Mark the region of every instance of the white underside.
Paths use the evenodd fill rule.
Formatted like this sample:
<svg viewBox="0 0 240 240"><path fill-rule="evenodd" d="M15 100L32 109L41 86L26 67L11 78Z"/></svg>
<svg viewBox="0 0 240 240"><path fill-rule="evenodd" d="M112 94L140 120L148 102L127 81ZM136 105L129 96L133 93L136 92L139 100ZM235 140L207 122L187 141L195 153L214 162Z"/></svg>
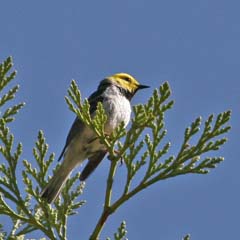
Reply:
<svg viewBox="0 0 240 240"><path fill-rule="evenodd" d="M87 127L85 127L71 142L67 148L64 157L63 166L64 164L67 171L74 168L88 158L97 151L106 149L103 145L97 140L91 142L92 139L96 138L95 134L92 130ZM111 86L102 94L104 98L103 105L105 111L108 116L107 122L105 126L105 133L109 134L122 122L124 122L126 127L129 122L131 114L131 106L129 100L120 93L118 88L114 86Z"/></svg>
<svg viewBox="0 0 240 240"><path fill-rule="evenodd" d="M92 130L87 127L83 127L79 133L76 136L70 143L65 151L64 158L63 162L58 170L45 188L42 192L41 195L46 198L49 203L54 201L56 199L65 183L72 170L79 165L86 159L92 156L96 152L101 150L105 150L105 146L100 143L95 134ZM110 86L102 95L104 97L103 106L108 116L108 119L105 128L105 132L109 134L122 122L124 122L126 127L130 119L131 109L130 102L120 93L118 88L114 86Z"/></svg>

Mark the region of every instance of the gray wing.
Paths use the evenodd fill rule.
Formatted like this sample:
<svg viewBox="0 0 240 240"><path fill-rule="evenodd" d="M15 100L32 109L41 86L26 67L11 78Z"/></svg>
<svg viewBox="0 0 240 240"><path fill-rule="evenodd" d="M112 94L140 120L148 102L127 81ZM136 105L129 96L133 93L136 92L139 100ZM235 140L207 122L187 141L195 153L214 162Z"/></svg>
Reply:
<svg viewBox="0 0 240 240"><path fill-rule="evenodd" d="M78 132L79 133L81 131L84 125L83 125L82 121L81 121L76 117L72 125L67 137L65 145L58 159L58 161L60 161L62 157L65 152L66 149L72 140L73 139L74 139Z"/></svg>
<svg viewBox="0 0 240 240"><path fill-rule="evenodd" d="M58 159L58 161L60 161L65 152L66 149L72 140L77 136L79 132L81 132L84 126L83 122L76 117L68 134L65 145ZM103 97L101 96L102 90L101 92L97 91L93 93L88 99L90 106L90 112L91 116L92 114L96 110L98 102L103 102Z"/></svg>

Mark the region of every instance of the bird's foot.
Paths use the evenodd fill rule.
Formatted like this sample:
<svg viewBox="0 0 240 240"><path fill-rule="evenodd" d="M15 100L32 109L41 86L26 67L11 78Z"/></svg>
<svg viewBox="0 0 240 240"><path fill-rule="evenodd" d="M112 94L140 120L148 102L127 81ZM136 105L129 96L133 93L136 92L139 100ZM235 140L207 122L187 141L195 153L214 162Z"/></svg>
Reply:
<svg viewBox="0 0 240 240"><path fill-rule="evenodd" d="M121 153L117 150L114 150L114 157L110 156L110 153L107 158L111 161L114 160L115 156L119 155ZM120 161L121 166L124 162L124 160L122 156L121 155L119 162Z"/></svg>

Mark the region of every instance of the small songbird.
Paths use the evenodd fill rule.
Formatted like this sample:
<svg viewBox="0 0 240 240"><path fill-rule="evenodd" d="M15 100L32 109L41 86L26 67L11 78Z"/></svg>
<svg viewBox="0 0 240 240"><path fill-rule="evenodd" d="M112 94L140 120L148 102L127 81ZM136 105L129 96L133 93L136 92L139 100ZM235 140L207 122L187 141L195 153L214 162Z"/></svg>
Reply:
<svg viewBox="0 0 240 240"><path fill-rule="evenodd" d="M41 193L41 197L45 199L49 204L55 201L73 169L80 165L87 158L88 162L82 172L80 178L83 182L95 169L103 159L107 152L106 148L99 140L93 130L88 127L80 120L76 118L70 130L66 140L66 143L61 154L60 153L59 161L64 155L64 160L57 171ZM107 121L105 125L105 133L109 134L123 121L126 127L130 120L131 110L130 101L136 92L141 89L148 88L148 86L139 84L137 80L131 75L124 73L118 73L109 77L108 77L101 81L97 89L88 99L90 106L90 112L91 116L94 116L98 102L102 103L107 116Z"/></svg>

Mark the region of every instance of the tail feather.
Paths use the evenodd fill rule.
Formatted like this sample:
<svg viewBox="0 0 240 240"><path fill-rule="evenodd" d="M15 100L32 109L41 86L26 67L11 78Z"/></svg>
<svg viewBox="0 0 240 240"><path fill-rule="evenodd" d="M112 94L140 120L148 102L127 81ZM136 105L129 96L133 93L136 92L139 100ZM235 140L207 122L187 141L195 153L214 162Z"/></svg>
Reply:
<svg viewBox="0 0 240 240"><path fill-rule="evenodd" d="M57 170L52 178L46 186L42 191L40 196L45 199L49 203L50 203L54 202L61 192L61 191L65 184L73 169L82 163L82 162L85 158L85 154L78 154L79 152L79 147L77 143L73 141L73 143L69 145L65 154L64 155L64 159L58 170Z"/></svg>
<svg viewBox="0 0 240 240"><path fill-rule="evenodd" d="M64 171L64 168L63 170L61 165L60 167L46 186L42 191L41 193L41 197L46 200L49 204L53 202L54 202L61 192L61 191L65 184L71 172L72 171Z"/></svg>

